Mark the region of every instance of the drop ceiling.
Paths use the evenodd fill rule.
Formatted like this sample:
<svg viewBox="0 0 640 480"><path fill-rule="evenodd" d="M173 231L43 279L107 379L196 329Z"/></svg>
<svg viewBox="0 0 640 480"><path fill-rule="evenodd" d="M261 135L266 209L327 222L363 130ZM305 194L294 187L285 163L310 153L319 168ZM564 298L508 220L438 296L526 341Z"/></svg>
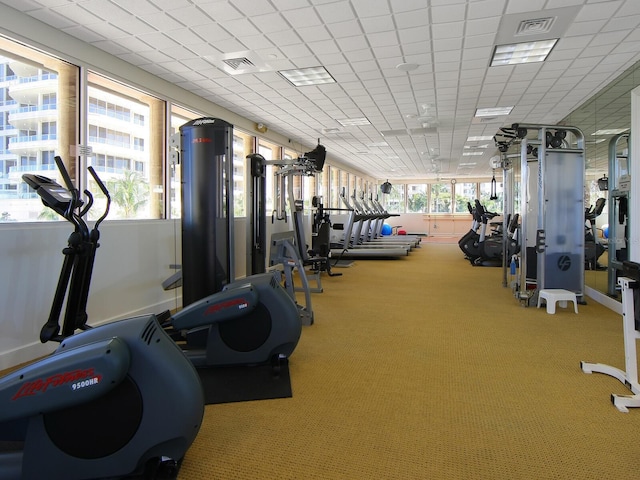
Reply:
<svg viewBox="0 0 640 480"><path fill-rule="evenodd" d="M492 137L500 126L521 122L552 125L558 123L640 59L640 0L125 0L0 0L5 4L84 41L304 145L313 146L318 139L326 146L330 157L374 177L404 179L457 178L485 176L491 173L489 159L497 152L491 140L467 140L471 137ZM545 62L490 67L491 56L497 44L549 39L560 38ZM315 86L294 87L277 71L324 66L336 82ZM477 108L513 107L509 115L474 117ZM340 124L346 120L367 118L368 125Z"/></svg>

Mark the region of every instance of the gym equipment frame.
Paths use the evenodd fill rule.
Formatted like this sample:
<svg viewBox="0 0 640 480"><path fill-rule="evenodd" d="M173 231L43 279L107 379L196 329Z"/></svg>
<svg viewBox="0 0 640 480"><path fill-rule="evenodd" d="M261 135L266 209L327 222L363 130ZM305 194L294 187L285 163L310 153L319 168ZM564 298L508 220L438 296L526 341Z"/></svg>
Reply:
<svg viewBox="0 0 640 480"><path fill-rule="evenodd" d="M580 365L583 372L588 373L601 373L614 377L630 389L633 395L623 395L611 394L611 401L619 411L625 413L629 412L629 408L635 408L640 407L640 385L638 381L638 371L637 346L636 342L640 337L640 311L636 311L635 304L640 295L640 264L626 261L623 264L623 276L618 279L622 295L622 316L625 358L625 370L608 365L599 363L590 363L582 361Z"/></svg>
<svg viewBox="0 0 640 480"><path fill-rule="evenodd" d="M578 128L567 126L552 126L528 124L514 124L512 128L520 142L521 172L520 196L521 202L520 270L515 295L523 305L528 306L536 292L543 289L559 288L575 292L583 304L585 254L584 249L584 200L585 166L584 134ZM529 139L528 132L536 132L535 138Z"/></svg>

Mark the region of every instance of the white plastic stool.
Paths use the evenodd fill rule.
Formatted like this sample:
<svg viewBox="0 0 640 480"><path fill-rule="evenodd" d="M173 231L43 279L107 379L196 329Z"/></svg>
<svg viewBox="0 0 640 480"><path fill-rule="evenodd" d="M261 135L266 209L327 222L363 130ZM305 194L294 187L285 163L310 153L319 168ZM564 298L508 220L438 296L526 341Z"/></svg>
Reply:
<svg viewBox="0 0 640 480"><path fill-rule="evenodd" d="M546 308L548 314L555 314L556 302L558 302L559 306L563 308L567 308L567 302L572 301L574 305L574 308L576 315L578 312L576 294L574 292L562 289L544 289L539 291L538 298L537 308L540 308L542 298L546 300Z"/></svg>

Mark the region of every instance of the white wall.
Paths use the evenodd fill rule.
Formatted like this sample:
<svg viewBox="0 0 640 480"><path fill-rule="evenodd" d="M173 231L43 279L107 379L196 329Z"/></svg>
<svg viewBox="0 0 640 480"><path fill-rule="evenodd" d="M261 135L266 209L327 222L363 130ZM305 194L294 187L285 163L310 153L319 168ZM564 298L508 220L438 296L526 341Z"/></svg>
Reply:
<svg viewBox="0 0 640 480"><path fill-rule="evenodd" d="M640 87L636 87L631 93L631 116L630 145L630 163L629 167L631 179L629 210L629 259L635 262L640 262L640 250L639 246L640 242Z"/></svg>
<svg viewBox="0 0 640 480"><path fill-rule="evenodd" d="M399 226L403 230L410 234L425 234L429 233L428 223L425 218L425 215L421 213L405 213L398 216L391 217L384 222L392 226Z"/></svg>
<svg viewBox="0 0 640 480"><path fill-rule="evenodd" d="M100 246L97 252L87 309L90 326L139 314L155 313L182 307L182 288L164 292L161 283L176 271L169 266L181 263L181 224L179 220L107 221L102 224ZM48 318L63 260L62 251L73 228L66 221L35 224L0 224L0 252L3 252L0 273L0 304L2 308L0 319L0 370L28 361L51 352L58 345L52 342L43 346L39 341L40 329ZM235 244L233 249L236 279L246 276L246 218L237 218L234 222ZM267 218L268 239L272 232L289 230L293 228L291 221L272 224Z"/></svg>
<svg viewBox="0 0 640 480"><path fill-rule="evenodd" d="M180 290L165 292L161 286L162 281L172 273L168 265L180 262L179 221L146 221L138 222L117 221L103 223L101 245L98 249L88 305L89 324L96 324L136 314L160 311L180 305ZM40 345L39 332L48 317L63 260L62 250L66 245L72 227L66 222L48 222L40 224L2 224L0 238L0 250L3 254L0 272L0 303L2 310L0 321L0 369L30 360L51 351L56 344Z"/></svg>

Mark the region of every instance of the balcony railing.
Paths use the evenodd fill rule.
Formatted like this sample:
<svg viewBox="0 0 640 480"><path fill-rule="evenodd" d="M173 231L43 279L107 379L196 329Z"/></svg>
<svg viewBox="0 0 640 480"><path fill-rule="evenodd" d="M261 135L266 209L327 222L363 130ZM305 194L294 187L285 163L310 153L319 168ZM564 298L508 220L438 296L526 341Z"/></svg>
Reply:
<svg viewBox="0 0 640 480"><path fill-rule="evenodd" d="M108 109L104 107L100 107L93 104L89 104L89 113L94 113L99 115L111 117L116 119L125 121L131 123L131 113L118 112Z"/></svg>
<svg viewBox="0 0 640 480"><path fill-rule="evenodd" d="M13 137L9 138L9 144L21 143L26 142L49 141L53 140L57 140L57 134L44 134L40 135L33 135L21 136Z"/></svg>
<svg viewBox="0 0 640 480"><path fill-rule="evenodd" d="M55 164L42 164L40 165L35 164L31 165L25 165L13 166L9 168L9 174L16 173L26 172L30 172L49 171L56 170L57 168Z"/></svg>
<svg viewBox="0 0 640 480"><path fill-rule="evenodd" d="M45 73L43 74L35 75L27 77L20 77L18 78L18 82L22 84L25 83L30 83L40 81L53 79L57 79L58 75L54 73Z"/></svg>
<svg viewBox="0 0 640 480"><path fill-rule="evenodd" d="M22 113L39 111L52 110L56 110L57 108L57 104L55 103L49 103L51 104L35 105L23 106L18 108L16 112Z"/></svg>

